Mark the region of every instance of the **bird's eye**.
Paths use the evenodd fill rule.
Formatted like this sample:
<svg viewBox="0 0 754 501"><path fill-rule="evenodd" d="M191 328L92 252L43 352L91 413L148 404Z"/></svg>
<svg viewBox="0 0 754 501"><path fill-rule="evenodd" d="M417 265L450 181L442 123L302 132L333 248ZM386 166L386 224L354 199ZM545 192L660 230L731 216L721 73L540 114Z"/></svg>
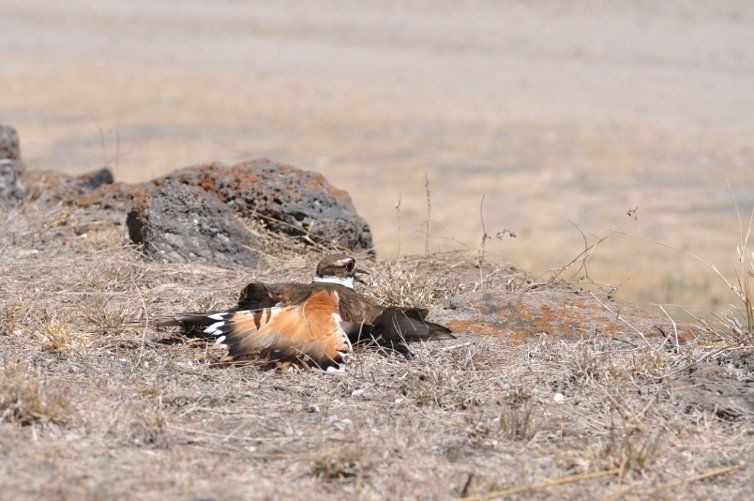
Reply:
<svg viewBox="0 0 754 501"><path fill-rule="evenodd" d="M353 261L349 261L345 266L345 267L348 272L352 272L354 270L354 266L355 266Z"/></svg>

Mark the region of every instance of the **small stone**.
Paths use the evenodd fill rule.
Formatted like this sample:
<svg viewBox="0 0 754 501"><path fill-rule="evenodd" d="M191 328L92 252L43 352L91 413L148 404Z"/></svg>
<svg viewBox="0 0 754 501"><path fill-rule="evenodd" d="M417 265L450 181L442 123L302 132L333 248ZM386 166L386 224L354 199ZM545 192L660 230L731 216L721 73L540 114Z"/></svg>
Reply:
<svg viewBox="0 0 754 501"><path fill-rule="evenodd" d="M553 397L553 401L556 403L560 404L564 402L565 398L565 397L563 394L559 393L555 393Z"/></svg>

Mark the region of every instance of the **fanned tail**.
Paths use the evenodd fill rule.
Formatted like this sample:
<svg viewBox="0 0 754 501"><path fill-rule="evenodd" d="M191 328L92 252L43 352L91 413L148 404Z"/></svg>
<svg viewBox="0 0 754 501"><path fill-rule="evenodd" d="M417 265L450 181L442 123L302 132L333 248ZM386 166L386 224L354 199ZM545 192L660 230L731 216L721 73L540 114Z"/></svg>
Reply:
<svg viewBox="0 0 754 501"><path fill-rule="evenodd" d="M309 298L307 302L299 305L285 307L279 306L253 310L235 310L201 314L195 313L181 314L160 323L164 326L179 326L216 338L217 344L229 349L225 361L256 358L280 362L304 361L324 369L339 367L344 354L351 351L350 343L340 325L337 293L322 291Z"/></svg>

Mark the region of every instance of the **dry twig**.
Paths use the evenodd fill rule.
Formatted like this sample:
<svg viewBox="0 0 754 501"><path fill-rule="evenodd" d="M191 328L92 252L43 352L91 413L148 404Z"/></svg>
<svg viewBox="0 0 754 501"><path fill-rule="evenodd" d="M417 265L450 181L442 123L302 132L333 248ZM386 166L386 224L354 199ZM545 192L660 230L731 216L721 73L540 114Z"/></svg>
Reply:
<svg viewBox="0 0 754 501"><path fill-rule="evenodd" d="M470 496L455 501L483 501L506 496L522 492L525 492L548 487L597 478L618 474L620 469L612 469L606 471L575 475L571 476L534 483L522 486L495 491L480 495Z"/></svg>

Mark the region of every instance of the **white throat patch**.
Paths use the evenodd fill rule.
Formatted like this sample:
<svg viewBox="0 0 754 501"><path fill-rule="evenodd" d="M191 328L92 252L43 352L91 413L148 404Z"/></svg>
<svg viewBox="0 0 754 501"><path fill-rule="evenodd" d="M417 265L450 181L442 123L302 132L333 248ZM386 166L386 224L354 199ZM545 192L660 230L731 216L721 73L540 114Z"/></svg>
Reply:
<svg viewBox="0 0 754 501"><path fill-rule="evenodd" d="M331 283L342 285L350 289L354 289L354 277L349 277L343 278L331 276L329 277L325 277L315 276L312 282Z"/></svg>

